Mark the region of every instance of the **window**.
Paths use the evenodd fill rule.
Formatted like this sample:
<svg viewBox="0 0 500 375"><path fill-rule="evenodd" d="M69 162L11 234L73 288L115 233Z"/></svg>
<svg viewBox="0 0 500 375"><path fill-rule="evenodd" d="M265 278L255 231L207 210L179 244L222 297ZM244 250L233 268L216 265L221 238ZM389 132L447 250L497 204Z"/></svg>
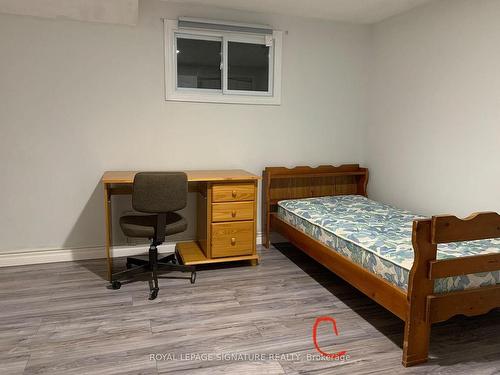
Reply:
<svg viewBox="0 0 500 375"><path fill-rule="evenodd" d="M270 62L269 64L270 47L261 44L237 42L235 41L228 41L228 46L227 67L228 75L227 82L228 90L235 90L253 92L270 92L269 72Z"/></svg>
<svg viewBox="0 0 500 375"><path fill-rule="evenodd" d="M220 90L222 87L222 82L220 73L221 65L221 55L222 45L221 41L215 40L208 40L194 39L187 36L177 36L176 41L177 69L177 88L210 89Z"/></svg>
<svg viewBox="0 0 500 375"><path fill-rule="evenodd" d="M281 32L269 30L262 32L254 28L257 32L235 32L234 29L241 29L237 24L223 25L217 23L215 28L231 28L231 31L199 28L180 27L177 20L165 20L165 66L166 100L254 104L280 104L281 96Z"/></svg>

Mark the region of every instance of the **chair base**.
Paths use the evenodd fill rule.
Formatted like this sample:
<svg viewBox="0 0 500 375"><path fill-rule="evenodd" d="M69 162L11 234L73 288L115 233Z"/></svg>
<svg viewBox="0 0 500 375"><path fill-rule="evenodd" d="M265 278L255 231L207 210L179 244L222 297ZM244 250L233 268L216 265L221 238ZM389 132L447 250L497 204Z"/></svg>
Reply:
<svg viewBox="0 0 500 375"><path fill-rule="evenodd" d="M149 299L152 300L156 299L159 291L158 280L158 271L172 271L189 272L191 273L190 280L191 284L194 284L196 279L196 271L194 266L180 265L176 254L171 254L160 259L158 259L158 254L156 245L152 244L149 249L149 256L144 258L132 257L127 257L126 270L112 274L111 281L109 288L115 290L121 288L121 283L119 280L131 275L138 274L140 273L137 271L147 272L151 272L151 277L149 281L150 287L150 292Z"/></svg>

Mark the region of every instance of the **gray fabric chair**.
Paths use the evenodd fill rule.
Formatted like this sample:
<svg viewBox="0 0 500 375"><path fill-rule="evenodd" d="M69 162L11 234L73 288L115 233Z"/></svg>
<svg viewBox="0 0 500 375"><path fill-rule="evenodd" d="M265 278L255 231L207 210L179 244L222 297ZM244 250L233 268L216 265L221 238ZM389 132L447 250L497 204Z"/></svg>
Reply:
<svg viewBox="0 0 500 375"><path fill-rule="evenodd" d="M191 283L195 282L196 274L194 266L188 266L179 264L176 254L172 254L159 260L157 246L163 243L166 237L187 230L187 221L179 214L175 212L184 208L187 203L187 175L182 172L142 172L136 174L133 184L132 203L134 210L150 215L129 215L120 217L120 226L125 236L151 239L148 259L133 257L127 257L127 270L112 274L111 289L118 289L122 286L118 279L133 274L137 271L146 271L151 273L150 286L150 300L156 299L158 292L158 269L174 271L191 272Z"/></svg>

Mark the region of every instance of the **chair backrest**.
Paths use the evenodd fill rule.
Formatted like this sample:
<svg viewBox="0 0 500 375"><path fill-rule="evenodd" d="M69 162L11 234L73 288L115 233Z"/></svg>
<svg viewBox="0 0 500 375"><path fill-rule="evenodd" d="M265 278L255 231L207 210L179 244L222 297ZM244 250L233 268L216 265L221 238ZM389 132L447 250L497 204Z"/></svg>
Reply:
<svg viewBox="0 0 500 375"><path fill-rule="evenodd" d="M140 172L135 175L133 186L132 201L133 208L137 211L147 213L163 213L175 211L182 209L186 206L188 190L187 183L187 177L185 173L181 172Z"/></svg>

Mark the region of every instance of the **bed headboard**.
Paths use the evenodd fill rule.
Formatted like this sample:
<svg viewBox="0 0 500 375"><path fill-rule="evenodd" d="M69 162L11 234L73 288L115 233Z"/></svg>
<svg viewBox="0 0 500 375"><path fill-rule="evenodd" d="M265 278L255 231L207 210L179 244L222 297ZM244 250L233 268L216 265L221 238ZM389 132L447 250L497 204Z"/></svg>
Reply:
<svg viewBox="0 0 500 375"><path fill-rule="evenodd" d="M317 167L299 166L293 168L279 167L266 167L263 172L262 199L262 222L263 242L268 248L271 216L277 209L277 202L286 199L293 199L332 195L357 194L367 196L368 169L360 167L359 164L348 164L336 167L331 165L322 165Z"/></svg>

